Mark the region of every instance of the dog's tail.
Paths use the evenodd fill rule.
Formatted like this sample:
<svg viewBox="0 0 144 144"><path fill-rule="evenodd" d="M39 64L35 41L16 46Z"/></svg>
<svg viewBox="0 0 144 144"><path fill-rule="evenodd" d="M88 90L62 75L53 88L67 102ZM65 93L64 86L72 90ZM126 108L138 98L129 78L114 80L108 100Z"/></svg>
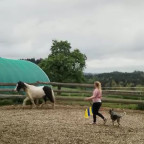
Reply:
<svg viewBox="0 0 144 144"><path fill-rule="evenodd" d="M126 114L125 110L121 116L122 117L126 115Z"/></svg>

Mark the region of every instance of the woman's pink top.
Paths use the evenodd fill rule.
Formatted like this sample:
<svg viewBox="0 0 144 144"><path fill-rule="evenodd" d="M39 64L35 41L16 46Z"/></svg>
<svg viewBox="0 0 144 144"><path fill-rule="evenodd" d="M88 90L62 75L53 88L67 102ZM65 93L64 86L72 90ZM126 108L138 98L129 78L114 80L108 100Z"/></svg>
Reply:
<svg viewBox="0 0 144 144"><path fill-rule="evenodd" d="M102 95L102 91L100 91L100 90L96 88L95 90L94 88L93 95L94 98L92 99L93 103L97 102L101 102Z"/></svg>

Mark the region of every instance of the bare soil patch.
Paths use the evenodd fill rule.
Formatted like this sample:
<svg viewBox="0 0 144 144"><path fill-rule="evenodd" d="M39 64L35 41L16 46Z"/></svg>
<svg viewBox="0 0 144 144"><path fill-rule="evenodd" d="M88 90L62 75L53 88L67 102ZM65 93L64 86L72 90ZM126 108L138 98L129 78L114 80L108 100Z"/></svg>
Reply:
<svg viewBox="0 0 144 144"><path fill-rule="evenodd" d="M69 106L57 105L54 111L51 107L47 107L35 109L31 109L29 106L23 110L21 106L8 106L0 107L0 144L97 144L95 143L104 144L144 144L144 115L143 111L127 111L127 115L124 116L121 120L121 125L119 128L117 125L113 126L112 125L108 111L108 109L102 109L101 112L106 116L108 120L106 124L107 125L103 125L103 121L99 118L97 119L98 125L91 125L88 123L92 122L92 117L85 119L84 116L85 107L75 106ZM120 110L119 113L123 113Z"/></svg>

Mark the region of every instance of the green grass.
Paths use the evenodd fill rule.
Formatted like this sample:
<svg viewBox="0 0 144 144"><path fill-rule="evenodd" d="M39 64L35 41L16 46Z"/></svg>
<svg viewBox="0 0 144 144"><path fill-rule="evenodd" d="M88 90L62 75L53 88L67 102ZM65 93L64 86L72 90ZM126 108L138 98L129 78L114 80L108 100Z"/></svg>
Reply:
<svg viewBox="0 0 144 144"><path fill-rule="evenodd" d="M125 99L138 100L144 100L144 96L134 96L126 95L128 96L122 95L107 95L104 97L110 98L114 98Z"/></svg>
<svg viewBox="0 0 144 144"><path fill-rule="evenodd" d="M110 103L103 103L103 107L115 108L126 109L131 109L136 110L137 108L137 104L124 104Z"/></svg>
<svg viewBox="0 0 144 144"><path fill-rule="evenodd" d="M81 94L73 93L61 93L61 96L65 96L68 97L68 96L72 97L70 96L75 97L87 97L91 95L87 94L83 94L79 93Z"/></svg>
<svg viewBox="0 0 144 144"><path fill-rule="evenodd" d="M139 105L135 104L125 104L109 103L104 103L104 101L102 106L104 107L113 108L127 109L140 110L144 110L144 105L140 104ZM87 106L91 106L90 102L86 101L77 101L61 100L57 100L56 103L59 104L67 105L71 105L75 106L73 105ZM24 99L18 98L13 98L11 99L0 99L0 106L9 105L13 105L22 104L23 100ZM28 102L27 105L28 103L28 105L32 103Z"/></svg>
<svg viewBox="0 0 144 144"><path fill-rule="evenodd" d="M12 105L13 103L14 102L10 99L2 99L4 100L0 100L0 106L8 105Z"/></svg>
<svg viewBox="0 0 144 144"><path fill-rule="evenodd" d="M102 107L113 108L127 109L140 110L144 110L144 105L130 104L125 104L111 103L107 103L103 102ZM57 100L58 105L59 104L70 105L74 105L87 106L91 106L90 102L86 101L74 101L62 100L64 101L60 100Z"/></svg>
<svg viewBox="0 0 144 144"><path fill-rule="evenodd" d="M140 104L142 105L132 104L127 104L105 103L103 101L103 106L106 107L114 108L131 109L143 109L144 111L144 105ZM144 100L144 96L133 96L127 95L129 96L121 95L106 95L105 97L105 95L102 97L111 98L125 99L138 100ZM0 99L0 105L5 105L18 104L22 104L23 99L19 98L14 98L10 99ZM82 105L80 106L90 105L90 103L85 101L69 101L64 100L62 101L56 101L59 103L71 105ZM82 93L61 93L61 96L68 97L88 97L92 95L92 93L84 93L86 94ZM78 89L74 88L63 88L63 86L61 90L65 90L76 91L84 90L86 89L76 88ZM52 87L56 90L58 88L56 87ZM57 96L57 93L54 94ZM15 94L14 91L13 94ZM8 92L7 94L9 94Z"/></svg>

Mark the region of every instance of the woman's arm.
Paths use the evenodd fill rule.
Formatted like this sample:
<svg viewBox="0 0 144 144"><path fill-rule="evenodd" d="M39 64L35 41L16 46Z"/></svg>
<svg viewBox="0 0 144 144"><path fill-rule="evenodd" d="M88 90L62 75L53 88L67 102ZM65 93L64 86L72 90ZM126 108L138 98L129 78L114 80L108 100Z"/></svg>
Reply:
<svg viewBox="0 0 144 144"><path fill-rule="evenodd" d="M90 96L92 97L87 97L83 100L89 101L87 100L91 100L96 96Z"/></svg>
<svg viewBox="0 0 144 144"><path fill-rule="evenodd" d="M92 96L91 97L87 97L83 100L88 100L86 101L94 99L97 95L97 89L95 89Z"/></svg>

